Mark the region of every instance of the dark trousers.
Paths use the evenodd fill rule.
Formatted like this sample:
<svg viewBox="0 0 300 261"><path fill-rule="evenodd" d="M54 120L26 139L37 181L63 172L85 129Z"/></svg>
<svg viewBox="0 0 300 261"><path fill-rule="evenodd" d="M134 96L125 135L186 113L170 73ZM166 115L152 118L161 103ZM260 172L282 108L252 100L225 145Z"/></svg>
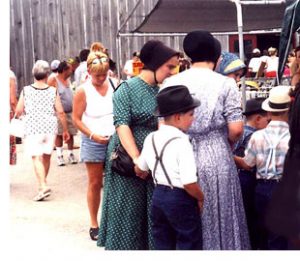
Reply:
<svg viewBox="0 0 300 261"><path fill-rule="evenodd" d="M266 228L265 221L266 210L270 201L273 191L279 183L274 180L264 181L266 180L257 180L257 183L255 193L255 205L257 217L257 227L258 245L258 249L263 250L288 250L288 244L286 239L271 232Z"/></svg>
<svg viewBox="0 0 300 261"><path fill-rule="evenodd" d="M249 234L251 246L252 249L255 250L257 249L257 237L256 222L255 217L256 219L255 210L255 196L256 178L255 174L256 173L243 170L239 170L239 178L241 186L241 189L243 201L245 212L247 223Z"/></svg>
<svg viewBox="0 0 300 261"><path fill-rule="evenodd" d="M155 248L157 250L202 250L202 242L201 219L199 209L197 205L197 201L193 198L183 189L176 188L172 189L166 186L159 185L155 187L152 200L151 214L152 226L152 230Z"/></svg>

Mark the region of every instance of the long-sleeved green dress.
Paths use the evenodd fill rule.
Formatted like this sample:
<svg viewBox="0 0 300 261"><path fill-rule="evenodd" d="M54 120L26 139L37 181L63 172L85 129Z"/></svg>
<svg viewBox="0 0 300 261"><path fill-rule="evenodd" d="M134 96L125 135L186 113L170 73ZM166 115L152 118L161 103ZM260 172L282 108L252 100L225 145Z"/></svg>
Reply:
<svg viewBox="0 0 300 261"><path fill-rule="evenodd" d="M152 179L146 181L136 177L124 177L112 172L110 159L112 151L118 146L120 142L116 132L110 140L106 156L105 171L104 190L102 210L99 233L98 246L103 246L108 250L145 250L154 248L151 232L150 207L154 185ZM156 96L159 90L158 86L151 86L138 77L135 77L122 84L114 94L113 102L114 106L114 121L115 127L122 125L126 125L130 127L133 133L137 145L140 151L146 136L151 132L157 130L158 126L157 118L153 114L156 107Z"/></svg>

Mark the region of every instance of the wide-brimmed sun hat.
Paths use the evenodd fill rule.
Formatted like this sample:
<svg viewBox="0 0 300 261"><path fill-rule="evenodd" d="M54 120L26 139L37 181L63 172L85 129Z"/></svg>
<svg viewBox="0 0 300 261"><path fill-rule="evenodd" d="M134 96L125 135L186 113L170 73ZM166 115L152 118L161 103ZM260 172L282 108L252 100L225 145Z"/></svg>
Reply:
<svg viewBox="0 0 300 261"><path fill-rule="evenodd" d="M291 86L275 86L270 90L269 97L262 104L262 109L266 111L273 112L278 112L285 111L289 110L290 102L291 102L291 98L289 94Z"/></svg>

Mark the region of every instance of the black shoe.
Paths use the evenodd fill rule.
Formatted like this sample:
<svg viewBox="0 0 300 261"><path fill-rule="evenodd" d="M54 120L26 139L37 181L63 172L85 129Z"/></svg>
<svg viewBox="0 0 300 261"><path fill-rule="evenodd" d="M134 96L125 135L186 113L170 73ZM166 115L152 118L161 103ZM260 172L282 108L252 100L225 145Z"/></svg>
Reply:
<svg viewBox="0 0 300 261"><path fill-rule="evenodd" d="M92 240L97 241L98 239L99 227L95 228L90 228L89 233Z"/></svg>

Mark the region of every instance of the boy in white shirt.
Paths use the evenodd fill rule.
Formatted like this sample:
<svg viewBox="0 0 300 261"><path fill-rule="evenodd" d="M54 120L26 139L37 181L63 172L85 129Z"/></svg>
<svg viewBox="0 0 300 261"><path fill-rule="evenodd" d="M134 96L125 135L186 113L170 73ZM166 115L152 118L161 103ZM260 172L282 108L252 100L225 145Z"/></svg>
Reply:
<svg viewBox="0 0 300 261"><path fill-rule="evenodd" d="M197 177L196 168L193 150L188 137L185 133L189 128L193 120L194 108L200 105L200 101L192 97L186 86L178 85L163 89L157 96L158 109L155 114L159 117L164 117L164 123L159 130L151 133L146 137L142 151L135 168L137 174L151 170L155 188L153 193L151 210L152 232L154 240L155 249L160 250L197 250L202 249L202 240L200 211L202 210L204 197L200 187L197 182Z"/></svg>

